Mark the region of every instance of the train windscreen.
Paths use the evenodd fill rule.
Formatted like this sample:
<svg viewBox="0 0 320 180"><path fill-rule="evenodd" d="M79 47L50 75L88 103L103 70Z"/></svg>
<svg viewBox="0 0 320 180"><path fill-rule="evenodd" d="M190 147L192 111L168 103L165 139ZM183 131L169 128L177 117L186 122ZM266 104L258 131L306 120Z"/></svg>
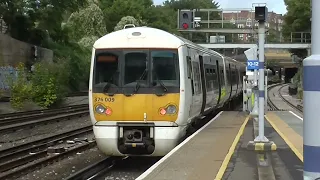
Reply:
<svg viewBox="0 0 320 180"><path fill-rule="evenodd" d="M122 50L97 50L96 53L94 68L93 90L99 91L108 84L112 87L119 88L136 87L137 84L143 88L150 88L156 86L174 87L176 88L180 86L179 81L179 63L177 50L157 50L150 49L138 50L124 49Z"/></svg>

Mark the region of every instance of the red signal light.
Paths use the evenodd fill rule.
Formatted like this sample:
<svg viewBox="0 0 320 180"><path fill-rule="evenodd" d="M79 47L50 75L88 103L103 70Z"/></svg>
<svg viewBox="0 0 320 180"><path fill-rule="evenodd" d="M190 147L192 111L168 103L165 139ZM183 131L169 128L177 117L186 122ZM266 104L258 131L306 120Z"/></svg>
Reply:
<svg viewBox="0 0 320 180"><path fill-rule="evenodd" d="M187 23L183 23L182 27L183 25L183 29L188 29L188 27L189 27Z"/></svg>

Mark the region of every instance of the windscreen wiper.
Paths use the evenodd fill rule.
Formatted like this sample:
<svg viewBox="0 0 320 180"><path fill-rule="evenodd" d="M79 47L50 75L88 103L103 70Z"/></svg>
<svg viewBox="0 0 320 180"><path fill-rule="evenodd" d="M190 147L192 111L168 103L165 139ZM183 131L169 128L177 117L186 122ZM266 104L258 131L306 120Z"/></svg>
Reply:
<svg viewBox="0 0 320 180"><path fill-rule="evenodd" d="M147 73L147 69L145 69L143 73L138 80L134 90L132 94L133 96L136 92L137 94L137 92L140 87L140 82L139 81L143 79Z"/></svg>
<svg viewBox="0 0 320 180"><path fill-rule="evenodd" d="M106 84L103 88L103 93L107 94L109 96L114 96L114 95L117 91L118 93L118 88L115 93L109 93L110 92L108 92L112 84L110 83L108 82L110 82L112 77L106 82ZM113 74L114 75L116 72Z"/></svg>
<svg viewBox="0 0 320 180"><path fill-rule="evenodd" d="M163 89L164 92L167 92L169 90L167 88L162 81L163 80L160 80L156 72L155 71L152 73L155 73L158 83L160 84Z"/></svg>

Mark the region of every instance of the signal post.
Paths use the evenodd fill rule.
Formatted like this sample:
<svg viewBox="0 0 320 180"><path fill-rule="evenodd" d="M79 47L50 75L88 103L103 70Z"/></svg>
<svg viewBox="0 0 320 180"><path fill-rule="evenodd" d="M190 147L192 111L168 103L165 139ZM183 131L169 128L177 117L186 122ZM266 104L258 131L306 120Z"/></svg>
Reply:
<svg viewBox="0 0 320 180"><path fill-rule="evenodd" d="M258 48L258 60L252 59L254 60L249 61L247 67L255 71L254 75L254 79L258 81L254 83L255 95L255 100L254 107L251 113L252 120L254 128L254 135L256 136L254 140L249 142L247 146L248 150L256 151L256 156L258 164L258 172L259 176L263 174L264 178L269 179L275 179L271 162L271 154L267 151L273 151L277 148L274 142L270 141L265 137L264 132L264 128L265 117L264 119L265 111L265 74L264 55L265 33L265 21L267 17L268 11L266 5L263 6L255 6L255 18L259 23L258 35L259 39ZM258 77L256 76L259 71Z"/></svg>

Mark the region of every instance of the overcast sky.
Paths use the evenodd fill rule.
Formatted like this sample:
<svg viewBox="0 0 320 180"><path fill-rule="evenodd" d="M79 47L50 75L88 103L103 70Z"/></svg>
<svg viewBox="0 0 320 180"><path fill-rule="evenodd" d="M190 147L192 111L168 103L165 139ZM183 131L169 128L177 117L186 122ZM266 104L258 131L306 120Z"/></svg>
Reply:
<svg viewBox="0 0 320 180"><path fill-rule="evenodd" d="M219 3L221 8L227 8L225 9L232 8L238 8L236 9L243 8L250 8L252 7L252 3L267 3L267 8L268 6L269 11L273 11L280 14L285 14L286 12L286 8L283 0L214 0ZM163 4L161 3L165 0L153 0L156 5Z"/></svg>

